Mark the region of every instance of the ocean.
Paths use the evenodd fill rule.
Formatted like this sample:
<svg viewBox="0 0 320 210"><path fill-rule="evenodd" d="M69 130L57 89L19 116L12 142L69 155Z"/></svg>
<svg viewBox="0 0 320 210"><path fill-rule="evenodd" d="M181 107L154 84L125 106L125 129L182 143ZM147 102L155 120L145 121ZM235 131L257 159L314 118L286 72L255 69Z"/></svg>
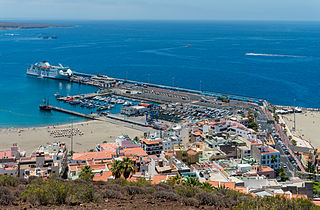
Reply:
<svg viewBox="0 0 320 210"><path fill-rule="evenodd" d="M57 92L63 95L70 95L95 91L96 88L60 81L39 79L26 76L25 72L29 65L44 60L48 61L52 64L62 64L68 66L75 71L100 74L105 74L109 76L168 85L226 93L266 99L273 104L286 105L293 105L296 97L296 106L320 108L320 90L319 86L320 70L320 22L262 22L198 21L90 21L84 22L56 21L51 23L68 24L74 26L69 28L56 28L0 31L0 127L22 127L50 125L82 120L78 118L73 119L68 115L55 112L49 113L39 112L39 105L45 97L50 98L50 103L56 105L88 113L89 111L56 101L53 96ZM43 36L56 36L58 39L42 39Z"/></svg>

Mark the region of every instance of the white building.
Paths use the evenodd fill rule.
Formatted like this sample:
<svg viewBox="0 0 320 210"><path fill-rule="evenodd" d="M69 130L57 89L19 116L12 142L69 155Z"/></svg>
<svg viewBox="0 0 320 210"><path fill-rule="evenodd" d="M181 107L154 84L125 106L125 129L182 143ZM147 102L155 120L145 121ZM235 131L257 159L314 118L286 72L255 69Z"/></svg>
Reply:
<svg viewBox="0 0 320 210"><path fill-rule="evenodd" d="M163 150L165 151L169 151L173 150L173 146L178 145L180 145L182 142L182 138L180 137L174 136L170 136L172 137L166 137L163 141Z"/></svg>

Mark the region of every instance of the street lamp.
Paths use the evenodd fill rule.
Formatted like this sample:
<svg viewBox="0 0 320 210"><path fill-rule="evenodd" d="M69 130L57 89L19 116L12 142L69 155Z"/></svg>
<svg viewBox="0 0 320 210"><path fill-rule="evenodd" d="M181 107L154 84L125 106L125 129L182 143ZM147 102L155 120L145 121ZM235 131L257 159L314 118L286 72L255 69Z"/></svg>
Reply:
<svg viewBox="0 0 320 210"><path fill-rule="evenodd" d="M74 117L69 118L72 120L71 125L71 131L70 135L71 141L71 149L70 154L73 155L73 121Z"/></svg>

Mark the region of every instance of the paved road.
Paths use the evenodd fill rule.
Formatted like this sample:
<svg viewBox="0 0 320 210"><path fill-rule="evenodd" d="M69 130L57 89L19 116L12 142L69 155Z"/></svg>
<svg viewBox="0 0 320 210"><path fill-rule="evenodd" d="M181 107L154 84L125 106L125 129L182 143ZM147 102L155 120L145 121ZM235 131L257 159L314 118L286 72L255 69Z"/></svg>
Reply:
<svg viewBox="0 0 320 210"><path fill-rule="evenodd" d="M292 165L287 156L284 152L279 143L277 141L276 143L276 147L275 147L280 153L280 164L282 165L284 162L287 166L287 175L290 177L294 177L297 172L296 168Z"/></svg>

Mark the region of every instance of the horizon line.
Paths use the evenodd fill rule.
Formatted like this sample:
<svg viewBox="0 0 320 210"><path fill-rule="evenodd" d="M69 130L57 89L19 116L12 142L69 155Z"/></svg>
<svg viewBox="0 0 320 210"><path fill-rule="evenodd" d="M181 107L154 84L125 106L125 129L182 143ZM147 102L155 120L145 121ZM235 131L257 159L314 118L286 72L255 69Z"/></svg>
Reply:
<svg viewBox="0 0 320 210"><path fill-rule="evenodd" d="M250 19L72 19L68 18L64 19L49 19L29 18L0 18L0 21L119 21L136 22L143 21L170 22L320 22L320 20L280 20L268 19L254 19L256 20Z"/></svg>

